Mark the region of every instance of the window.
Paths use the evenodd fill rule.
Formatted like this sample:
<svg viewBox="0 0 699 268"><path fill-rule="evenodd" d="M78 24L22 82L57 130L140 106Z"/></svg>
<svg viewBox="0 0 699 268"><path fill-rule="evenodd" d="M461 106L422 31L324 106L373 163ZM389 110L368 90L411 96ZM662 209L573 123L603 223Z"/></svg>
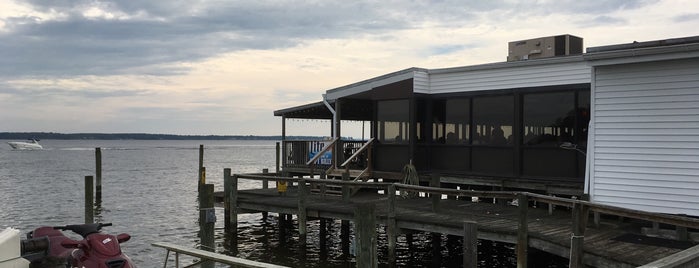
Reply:
<svg viewBox="0 0 699 268"><path fill-rule="evenodd" d="M474 135L472 141L472 145L496 145L500 146L513 144L512 140L514 116L514 104L512 94L506 96L482 97L473 99L473 113Z"/></svg>
<svg viewBox="0 0 699 268"><path fill-rule="evenodd" d="M573 142L576 116L575 109L575 92L559 92L557 93L548 93L528 94L523 96L523 123L524 131L523 142L525 145L556 146L564 142Z"/></svg>
<svg viewBox="0 0 699 268"><path fill-rule="evenodd" d="M409 140L409 100L391 100L389 101L378 101L377 106L378 136L380 142L385 143L394 143L407 144Z"/></svg>

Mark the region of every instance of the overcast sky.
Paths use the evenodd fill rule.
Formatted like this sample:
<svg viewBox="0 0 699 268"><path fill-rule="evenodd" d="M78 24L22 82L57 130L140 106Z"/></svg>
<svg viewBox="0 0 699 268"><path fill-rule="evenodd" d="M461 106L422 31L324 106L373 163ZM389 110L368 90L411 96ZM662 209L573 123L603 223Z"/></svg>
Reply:
<svg viewBox="0 0 699 268"><path fill-rule="evenodd" d="M699 1L649 1L637 0L585 1L575 0L507 1L454 0L428 1L223 1L183 0L153 1L35 0L23 1L0 0L0 132L10 131L145 133L240 135L280 135L281 119L272 115L274 110L319 101L325 90L411 67L440 68L506 61L508 41L571 33L582 38L587 47L699 35ZM325 122L290 121L290 135L329 135L330 126Z"/></svg>

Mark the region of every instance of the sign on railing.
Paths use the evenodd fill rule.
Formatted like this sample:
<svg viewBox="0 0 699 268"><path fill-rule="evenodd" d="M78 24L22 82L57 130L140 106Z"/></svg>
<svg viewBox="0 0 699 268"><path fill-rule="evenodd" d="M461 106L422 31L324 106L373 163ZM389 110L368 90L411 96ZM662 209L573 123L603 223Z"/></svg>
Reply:
<svg viewBox="0 0 699 268"><path fill-rule="evenodd" d="M308 158L309 160L314 158L327 144L333 142L331 141L312 141L310 142L309 143L309 154ZM321 155L319 159L314 163L317 165L331 165L332 163L332 151L327 151Z"/></svg>

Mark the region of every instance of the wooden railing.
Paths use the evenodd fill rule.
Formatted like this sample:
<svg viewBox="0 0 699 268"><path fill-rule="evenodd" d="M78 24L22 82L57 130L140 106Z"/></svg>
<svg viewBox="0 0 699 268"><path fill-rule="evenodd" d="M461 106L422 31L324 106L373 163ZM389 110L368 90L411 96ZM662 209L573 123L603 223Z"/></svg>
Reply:
<svg viewBox="0 0 699 268"><path fill-rule="evenodd" d="M179 258L179 254L182 254L202 259L198 264L206 262L211 262L225 264L235 267L262 268L284 268L288 266L283 266L249 260L225 255L203 250L189 248L175 244L160 242L152 243L152 246L166 249L167 251L163 267L166 268L168 263L169 255L171 251L175 253L175 267L180 267Z"/></svg>
<svg viewBox="0 0 699 268"><path fill-rule="evenodd" d="M354 180L359 180L364 174L371 176L372 168L372 145L375 139L371 138L365 143L364 143L362 147L357 150L340 165L340 166L345 168L345 172L348 173L350 168L350 164L357 162L366 161L366 167L362 171Z"/></svg>
<svg viewBox="0 0 699 268"><path fill-rule="evenodd" d="M304 178L294 178L274 176L264 176L248 174L233 175L235 181L240 178L258 180L269 180L291 182L297 182L299 189L299 213L305 213L304 201L310 193L306 184L339 186L343 188L342 195L343 200L349 200L349 188L367 188L384 191L388 201L388 225L395 224L395 200L397 191L415 191L423 194L431 199L433 211L439 210L439 205L442 195L464 197L472 197L517 200L518 208L518 232L517 245L528 245L528 205L530 201L534 201L559 206L563 206L571 208L572 215L570 259L570 267L584 267L582 262L584 233L586 228L590 212L636 219L650 222L667 224L676 226L679 238L681 232L687 232L687 228L699 229L699 219L695 218L648 212L606 205L582 200L562 198L526 192L504 191L478 191L451 189L403 184L399 183L384 183L341 180L328 180ZM527 259L526 246L517 246L517 263L526 263ZM433 176L430 185L439 185L439 176ZM236 198L224 202L232 202L233 207L236 203ZM595 215L595 225L599 220L599 215ZM320 190L319 195L325 195L325 191ZM228 178L223 181L233 181ZM324 190L327 187L319 187Z"/></svg>

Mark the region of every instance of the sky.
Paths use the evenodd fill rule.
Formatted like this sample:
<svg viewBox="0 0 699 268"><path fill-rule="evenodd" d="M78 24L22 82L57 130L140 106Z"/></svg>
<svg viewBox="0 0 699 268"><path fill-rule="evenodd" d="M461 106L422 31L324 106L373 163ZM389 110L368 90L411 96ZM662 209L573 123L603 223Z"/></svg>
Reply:
<svg viewBox="0 0 699 268"><path fill-rule="evenodd" d="M522 1L507 0L363 1L229 1L181 0L157 1L32 0L24 1L0 0L0 132L123 133L154 133L196 135L281 135L281 118L272 116L274 110L320 101L326 90L411 67L442 68L506 61L508 42L554 35L571 34L584 38L584 46L589 47L699 35L699 1L614 0L606 1L556 0ZM287 135L331 135L328 121L287 120ZM361 123L343 124L343 135L361 136Z"/></svg>

